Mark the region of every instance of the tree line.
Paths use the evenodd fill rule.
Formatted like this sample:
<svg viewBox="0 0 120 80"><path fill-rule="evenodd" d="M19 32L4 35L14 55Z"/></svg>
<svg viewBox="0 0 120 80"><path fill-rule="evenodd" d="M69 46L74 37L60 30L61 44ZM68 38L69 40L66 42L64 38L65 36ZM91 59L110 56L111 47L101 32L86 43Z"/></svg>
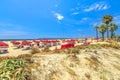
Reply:
<svg viewBox="0 0 120 80"><path fill-rule="evenodd" d="M98 39L99 38L98 33L100 32L102 36L103 41L104 41L105 35L105 33L107 33L106 36L107 34L107 39L111 39L115 36L115 32L118 28L118 25L115 23L113 23L113 17L110 15L106 15L102 17L102 25L97 26L99 25L95 26L96 34L96 38ZM110 32L110 36L109 34Z"/></svg>

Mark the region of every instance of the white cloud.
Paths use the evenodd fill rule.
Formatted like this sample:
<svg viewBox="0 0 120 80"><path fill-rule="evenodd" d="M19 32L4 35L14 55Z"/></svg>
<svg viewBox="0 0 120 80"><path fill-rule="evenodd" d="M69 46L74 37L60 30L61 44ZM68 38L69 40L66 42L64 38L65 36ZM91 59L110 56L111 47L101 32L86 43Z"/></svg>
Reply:
<svg viewBox="0 0 120 80"><path fill-rule="evenodd" d="M80 13L78 12L73 12L72 15L76 15Z"/></svg>
<svg viewBox="0 0 120 80"><path fill-rule="evenodd" d="M88 20L90 18L82 18L82 20Z"/></svg>
<svg viewBox="0 0 120 80"><path fill-rule="evenodd" d="M55 15L58 20L61 20L65 17L61 15L62 14L56 13L55 14Z"/></svg>
<svg viewBox="0 0 120 80"><path fill-rule="evenodd" d="M105 5L103 8L103 10L109 9L107 8L109 7Z"/></svg>
<svg viewBox="0 0 120 80"><path fill-rule="evenodd" d="M64 18L64 16L59 13L57 13L53 11L52 12L59 21L63 20Z"/></svg>
<svg viewBox="0 0 120 80"><path fill-rule="evenodd" d="M79 7L71 8L70 11L73 11L78 10L76 11L80 10L81 7L77 6Z"/></svg>
<svg viewBox="0 0 120 80"><path fill-rule="evenodd" d="M88 18L82 18L80 21L80 23L84 22L90 19Z"/></svg>
<svg viewBox="0 0 120 80"><path fill-rule="evenodd" d="M109 6L105 3L101 2L99 3L95 3L88 7L83 10L86 12L92 11L95 10L99 10L97 11L101 10L105 10L109 8Z"/></svg>

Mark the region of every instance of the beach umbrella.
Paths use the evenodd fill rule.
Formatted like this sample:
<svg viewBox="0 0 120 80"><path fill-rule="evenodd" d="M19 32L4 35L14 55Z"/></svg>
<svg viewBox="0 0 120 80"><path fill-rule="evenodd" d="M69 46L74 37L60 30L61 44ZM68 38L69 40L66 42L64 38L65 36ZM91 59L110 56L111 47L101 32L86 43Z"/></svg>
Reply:
<svg viewBox="0 0 120 80"><path fill-rule="evenodd" d="M12 41L10 42L14 45L18 45L22 43L16 41Z"/></svg>
<svg viewBox="0 0 120 80"><path fill-rule="evenodd" d="M54 40L54 42L61 42L58 40Z"/></svg>
<svg viewBox="0 0 120 80"><path fill-rule="evenodd" d="M72 40L65 40L65 42L74 42L74 40L70 39Z"/></svg>
<svg viewBox="0 0 120 80"><path fill-rule="evenodd" d="M23 42L22 40L22 45L28 45L30 43L25 40Z"/></svg>
<svg viewBox="0 0 120 80"><path fill-rule="evenodd" d="M23 41L22 43L25 45L29 45L33 43L30 41Z"/></svg>
<svg viewBox="0 0 120 80"><path fill-rule="evenodd" d="M17 45L22 44L19 42L15 42L12 44Z"/></svg>
<svg viewBox="0 0 120 80"><path fill-rule="evenodd" d="M15 41L11 41L11 43L17 42Z"/></svg>
<svg viewBox="0 0 120 80"><path fill-rule="evenodd" d="M1 41L0 42L0 47L8 47L9 45L8 44Z"/></svg>

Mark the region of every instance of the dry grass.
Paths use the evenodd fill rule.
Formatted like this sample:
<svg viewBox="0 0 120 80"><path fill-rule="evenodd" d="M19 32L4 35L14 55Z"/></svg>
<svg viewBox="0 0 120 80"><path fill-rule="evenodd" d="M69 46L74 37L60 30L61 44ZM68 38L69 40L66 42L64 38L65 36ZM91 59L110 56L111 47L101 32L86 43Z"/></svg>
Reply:
<svg viewBox="0 0 120 80"><path fill-rule="evenodd" d="M117 47L113 45L109 44L105 44L101 45L100 44L98 45L94 45L82 46L78 46L74 48L65 49L61 50L59 50L56 48L53 52L53 54L50 54L46 53L46 55L41 55L37 61L39 61L40 65L37 66L37 70L35 71L40 71L40 73L33 74L33 76L41 76L41 78L39 79L39 77L35 79L37 80L109 80L119 79L120 71L120 66L116 63L119 63L119 60L120 54L114 51L116 51L116 48L119 52L118 45ZM113 51L112 52L109 50L113 49ZM52 51L48 52L50 53ZM55 54L58 53L60 54ZM64 57L59 57L62 56ZM46 52L48 51L44 51ZM37 55L39 55L38 53ZM112 72L111 70L112 68ZM114 73L113 71L114 69Z"/></svg>
<svg viewBox="0 0 120 80"><path fill-rule="evenodd" d="M51 51L48 46L45 46L42 50L42 52L47 52L45 53L50 52L51 52Z"/></svg>
<svg viewBox="0 0 120 80"><path fill-rule="evenodd" d="M61 73L58 71L53 71L49 74L48 75L46 78L46 80L62 80Z"/></svg>
<svg viewBox="0 0 120 80"><path fill-rule="evenodd" d="M59 49L56 47L55 48L52 52L53 53L61 53L61 50L57 50Z"/></svg>
<svg viewBox="0 0 120 80"><path fill-rule="evenodd" d="M32 55L30 54L20 54L22 55L18 55L17 58L28 59L30 59Z"/></svg>
<svg viewBox="0 0 120 80"><path fill-rule="evenodd" d="M119 63L119 59L117 57L118 54L119 56L119 52L117 53L117 52L114 54L117 54L116 56L112 55L111 56L112 51L111 53L107 53L111 48L110 49L106 48L108 49L103 48L99 49L99 48L91 50L93 49L89 48L86 48L87 52L84 52L84 50L78 48L76 48L82 52L79 54L75 54L71 52L70 52L66 54L50 54L42 55L36 54L36 56L39 55L39 57L34 59L37 61L34 61L38 63L34 64L33 63L33 68L36 70L31 73L33 73L32 76L36 77L36 80L112 80L119 79L120 71L120 67L118 63ZM64 51L66 50L66 52L71 50L72 48L70 49L64 49ZM106 57L105 59L105 55L107 55ZM113 54L114 52L113 50ZM111 70L112 68L112 72ZM83 52L85 53L82 53ZM112 59L113 58L115 59Z"/></svg>
<svg viewBox="0 0 120 80"><path fill-rule="evenodd" d="M58 48L57 50L57 46L54 50L50 50L48 46L46 46L41 50L41 53L47 54L57 54L55 53L64 54L80 54L81 52L81 50L85 49L85 52L93 52L94 49L94 53L97 54L97 51L98 50L104 48L109 48L120 49L120 45L116 44L89 44L91 45L81 46L77 46L73 48L63 49L59 50ZM33 54L40 53L40 49L39 51L38 48L34 48L31 50L31 54ZM97 50L96 50L96 49L97 49Z"/></svg>
<svg viewBox="0 0 120 80"><path fill-rule="evenodd" d="M114 64L113 65L114 67L120 71L120 65Z"/></svg>
<svg viewBox="0 0 120 80"><path fill-rule="evenodd" d="M85 77L90 80L91 80L91 76L90 73L85 73Z"/></svg>
<svg viewBox="0 0 120 80"><path fill-rule="evenodd" d="M45 53L45 55L37 54L35 53L39 53L35 50L37 49L33 50L33 54L36 54L34 55L26 55L28 54L17 56L20 58L25 57L23 58L29 57L33 60L30 66L29 65L29 70L31 70L32 74L33 80L116 80L120 78L120 67L119 63L120 59L120 54L119 45L107 44L92 44L94 45L82 46L78 46L74 48L65 49L59 50L57 48L53 51L50 51L48 47L44 48L44 50L42 50L42 53ZM10 58L6 56L5 58ZM51 53L53 54L50 54ZM56 54L57 53L59 54Z"/></svg>
<svg viewBox="0 0 120 80"><path fill-rule="evenodd" d="M33 54L40 53L40 50L37 48L35 47L31 49L30 53Z"/></svg>
<svg viewBox="0 0 120 80"><path fill-rule="evenodd" d="M120 59L120 54L114 54L116 53L112 54L119 59Z"/></svg>
<svg viewBox="0 0 120 80"><path fill-rule="evenodd" d="M111 63L107 62L103 62L107 60L108 59L102 60L103 59L99 60L100 59L96 56L92 56L94 55L83 53L85 54L77 54L78 55L72 54L66 54L66 57L60 58L62 59L51 66L53 67L49 68L49 67L51 64L46 65L45 67L44 65L44 69L46 74L38 74L42 76L42 75L46 75L47 78L45 78L47 80L69 80L67 79L76 80L94 80L96 78L98 80L107 80L114 79L119 78L118 76L115 78L114 78L115 76L111 70L110 68L109 70ZM119 66L116 67L114 64L113 68L117 70L120 75ZM49 61L49 63L52 62L51 59L54 57L51 57L50 61L48 59L47 63ZM84 55L85 55L87 56L85 57ZM101 57L100 54L99 57ZM45 79L43 78L42 80L43 80ZM108 57L110 56L109 54ZM42 64L41 67L42 69ZM45 71L47 70L48 72ZM53 53L52 55L54 55ZM60 55L62 55L61 53ZM47 56L46 58L48 58ZM59 58L58 56L57 58ZM113 63L115 63L114 61ZM114 73L116 73L115 71ZM99 54L99 51L98 52ZM101 54L102 56L102 53ZM45 62L45 59L44 60ZM85 60L87 61L84 61ZM104 64L101 64L102 63ZM56 69L53 69L54 68ZM117 68L119 69L116 69ZM66 76L68 77L65 77ZM109 76L111 77L108 77Z"/></svg>
<svg viewBox="0 0 120 80"><path fill-rule="evenodd" d="M92 58L85 58L88 62L89 67L92 69L97 70L99 66L99 62L97 58L92 56L90 57Z"/></svg>
<svg viewBox="0 0 120 80"><path fill-rule="evenodd" d="M69 53L79 54L80 53L80 49L76 48L71 48L70 50L71 52Z"/></svg>

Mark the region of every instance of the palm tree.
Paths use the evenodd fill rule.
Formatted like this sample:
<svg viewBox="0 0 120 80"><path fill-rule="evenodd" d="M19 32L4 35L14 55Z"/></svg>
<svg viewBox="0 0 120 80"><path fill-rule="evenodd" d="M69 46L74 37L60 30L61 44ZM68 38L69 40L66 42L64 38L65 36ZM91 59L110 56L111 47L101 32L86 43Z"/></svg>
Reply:
<svg viewBox="0 0 120 80"><path fill-rule="evenodd" d="M99 30L102 35L103 40L104 42L104 35L107 30L107 26L102 24L99 29Z"/></svg>
<svg viewBox="0 0 120 80"><path fill-rule="evenodd" d="M104 17L103 15L102 21L105 25L106 23L107 29L107 38L109 38L109 25L111 21L112 23L113 17L110 15L105 15Z"/></svg>
<svg viewBox="0 0 120 80"><path fill-rule="evenodd" d="M113 38L114 33L118 28L118 27L115 23L111 23L110 26L111 38Z"/></svg>
<svg viewBox="0 0 120 80"><path fill-rule="evenodd" d="M98 34L99 26L95 26L96 33L96 37L98 40Z"/></svg>

